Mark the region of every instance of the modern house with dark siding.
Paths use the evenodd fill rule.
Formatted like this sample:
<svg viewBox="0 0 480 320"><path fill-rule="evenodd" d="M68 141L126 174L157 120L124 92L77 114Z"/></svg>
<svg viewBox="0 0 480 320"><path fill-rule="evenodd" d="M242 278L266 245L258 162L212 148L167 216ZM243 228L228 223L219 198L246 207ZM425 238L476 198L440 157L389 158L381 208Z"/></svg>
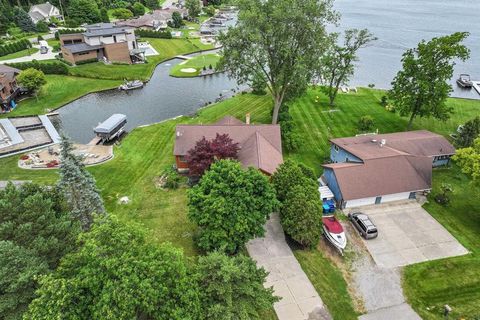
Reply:
<svg viewBox="0 0 480 320"><path fill-rule="evenodd" d="M455 149L443 136L424 130L387 134L367 135L345 138L331 139L331 150L330 157L331 163L323 165L324 170L323 178L331 190L340 206L344 208L383 203L392 201L415 198L417 193L429 191L431 187L432 168L448 164L451 156L455 154Z"/></svg>

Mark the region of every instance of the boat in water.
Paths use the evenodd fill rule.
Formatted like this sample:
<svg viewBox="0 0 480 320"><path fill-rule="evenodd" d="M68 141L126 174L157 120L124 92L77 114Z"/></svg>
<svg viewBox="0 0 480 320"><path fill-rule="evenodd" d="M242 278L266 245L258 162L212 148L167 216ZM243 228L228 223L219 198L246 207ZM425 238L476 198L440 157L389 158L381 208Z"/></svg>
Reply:
<svg viewBox="0 0 480 320"><path fill-rule="evenodd" d="M339 222L334 215L330 215L326 216L323 216L322 220L323 224L323 232L327 240L339 250L342 255L344 250L346 246L347 241L344 230L342 226Z"/></svg>
<svg viewBox="0 0 480 320"><path fill-rule="evenodd" d="M466 74L460 74L459 78L456 81L459 86L463 88L470 88L473 86L473 82L471 80L470 75Z"/></svg>
<svg viewBox="0 0 480 320"><path fill-rule="evenodd" d="M145 84L141 81L139 80L135 80L133 81L125 82L124 84L120 85L118 89L121 90L127 91L130 90L139 89L143 87L144 85Z"/></svg>
<svg viewBox="0 0 480 320"><path fill-rule="evenodd" d="M94 128L94 132L99 139L104 143L114 139L121 136L125 130L124 129L127 122L127 117L123 114L114 114L108 118L108 119L101 123L96 127Z"/></svg>

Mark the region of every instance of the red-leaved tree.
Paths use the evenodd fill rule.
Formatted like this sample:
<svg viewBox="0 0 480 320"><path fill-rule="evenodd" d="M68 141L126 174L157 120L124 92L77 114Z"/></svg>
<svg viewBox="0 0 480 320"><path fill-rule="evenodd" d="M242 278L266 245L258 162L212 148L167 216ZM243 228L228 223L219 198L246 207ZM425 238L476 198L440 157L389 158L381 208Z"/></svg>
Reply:
<svg viewBox="0 0 480 320"><path fill-rule="evenodd" d="M222 159L236 159L239 148L238 143L236 143L230 138L228 134L219 134L217 133L215 138L211 140L208 140L204 137L200 140L196 142L195 146L187 152L186 159L189 165L189 176L202 176L204 172L210 168L210 166L214 161Z"/></svg>

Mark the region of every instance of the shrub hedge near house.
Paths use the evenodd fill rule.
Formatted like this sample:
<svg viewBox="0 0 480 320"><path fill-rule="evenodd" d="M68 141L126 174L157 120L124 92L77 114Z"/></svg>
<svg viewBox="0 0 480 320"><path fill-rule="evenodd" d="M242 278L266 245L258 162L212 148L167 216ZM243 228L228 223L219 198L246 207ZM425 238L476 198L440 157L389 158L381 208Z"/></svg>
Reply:
<svg viewBox="0 0 480 320"><path fill-rule="evenodd" d="M172 39L172 36L170 32L168 31L162 31L142 30L136 30L135 33L141 37L156 38Z"/></svg>
<svg viewBox="0 0 480 320"><path fill-rule="evenodd" d="M24 39L17 41L6 44L0 46L0 56L4 56L10 54L27 49L27 48L31 48L31 44L29 40L25 39Z"/></svg>
<svg viewBox="0 0 480 320"><path fill-rule="evenodd" d="M47 62L41 63L35 60L28 62L8 63L7 65L18 69L23 70L30 68L33 68L41 71L45 74L53 74L68 75L69 72L68 67L65 63L59 61Z"/></svg>

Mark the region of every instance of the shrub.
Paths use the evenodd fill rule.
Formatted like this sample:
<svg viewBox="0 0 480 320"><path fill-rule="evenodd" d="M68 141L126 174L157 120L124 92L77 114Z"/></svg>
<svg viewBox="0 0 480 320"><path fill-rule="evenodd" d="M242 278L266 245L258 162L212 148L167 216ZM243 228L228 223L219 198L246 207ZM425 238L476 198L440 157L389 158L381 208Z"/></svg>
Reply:
<svg viewBox="0 0 480 320"><path fill-rule="evenodd" d="M211 5L207 5L209 6L203 7L203 11L206 15L211 16L215 15L215 7Z"/></svg>
<svg viewBox="0 0 480 320"><path fill-rule="evenodd" d="M367 115L365 115L360 118L358 122L358 129L363 132L366 132L372 130L374 126L374 120L371 116Z"/></svg>
<svg viewBox="0 0 480 320"><path fill-rule="evenodd" d="M279 114L278 120L281 130L282 141L282 145L286 151L293 151L297 150L302 146L303 142L299 133L295 129L295 124L289 112L289 106L285 104L281 107Z"/></svg>
<svg viewBox="0 0 480 320"><path fill-rule="evenodd" d="M311 179L311 176L306 176L304 173L305 169L301 168L298 163L289 159L279 166L277 170L272 177L271 181L276 191L277 199L283 204L288 194L294 186L301 185L306 185L310 184L316 186L316 182Z"/></svg>
<svg viewBox="0 0 480 320"><path fill-rule="evenodd" d="M381 98L380 104L384 107L386 107L388 104L388 97L385 95L384 94Z"/></svg>
<svg viewBox="0 0 480 320"><path fill-rule="evenodd" d="M48 32L49 30L47 23L43 21L41 21L37 23L36 26L37 31L40 32L45 33L43 32Z"/></svg>
<svg viewBox="0 0 480 320"><path fill-rule="evenodd" d="M96 58L90 58L92 59L88 59L76 62L76 65L80 65L87 64L95 62L98 62L98 59Z"/></svg>
<svg viewBox="0 0 480 320"><path fill-rule="evenodd" d="M177 171L172 169L168 169L170 170L165 170L162 175L164 178L164 188L173 189L178 189L178 186L179 188L181 182L181 178Z"/></svg>
<svg viewBox="0 0 480 320"><path fill-rule="evenodd" d="M322 231L322 204L319 198L317 187L312 183L307 185L296 185L288 192L285 200L281 207L280 214L281 222L285 232L292 237L292 239L305 246L311 247L315 247L321 237Z"/></svg>
<svg viewBox="0 0 480 320"><path fill-rule="evenodd" d="M455 141L458 147L464 148L473 146L474 141L480 134L480 116L478 116L473 119L466 122L459 130L458 136Z"/></svg>
<svg viewBox="0 0 480 320"><path fill-rule="evenodd" d="M434 198L436 202L444 206L448 205L450 201L450 199L448 195L449 193L453 193L453 188L450 184L446 183L442 183L441 188L441 193L436 195L435 196Z"/></svg>
<svg viewBox="0 0 480 320"><path fill-rule="evenodd" d="M171 39L172 37L171 33L168 31L163 31L143 30L136 30L135 32L137 36L143 37L154 38L158 38Z"/></svg>

